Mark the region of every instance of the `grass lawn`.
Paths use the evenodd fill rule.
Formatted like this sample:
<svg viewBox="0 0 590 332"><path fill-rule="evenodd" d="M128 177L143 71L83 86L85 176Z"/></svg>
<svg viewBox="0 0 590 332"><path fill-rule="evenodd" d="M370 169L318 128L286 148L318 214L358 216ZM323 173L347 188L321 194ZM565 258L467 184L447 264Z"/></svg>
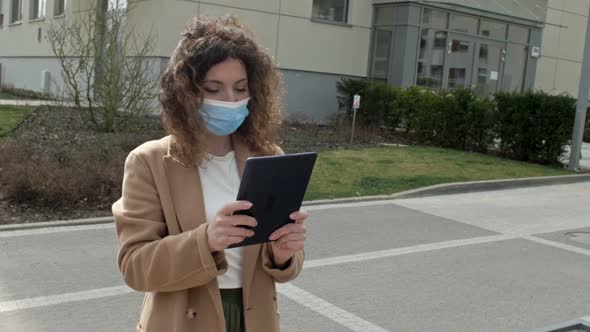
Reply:
<svg viewBox="0 0 590 332"><path fill-rule="evenodd" d="M19 122L23 120L34 108L23 106L18 106L0 105L0 138L6 136L13 128L17 126Z"/></svg>
<svg viewBox="0 0 590 332"><path fill-rule="evenodd" d="M455 182L500 179L573 174L567 170L519 162L486 155L446 149L427 147L389 148L374 148L326 151L319 154L314 171L305 199L310 200L339 198L359 196L389 194L432 185Z"/></svg>
<svg viewBox="0 0 590 332"><path fill-rule="evenodd" d="M18 97L2 91L0 91L0 99L8 99L12 100L17 99L22 99Z"/></svg>

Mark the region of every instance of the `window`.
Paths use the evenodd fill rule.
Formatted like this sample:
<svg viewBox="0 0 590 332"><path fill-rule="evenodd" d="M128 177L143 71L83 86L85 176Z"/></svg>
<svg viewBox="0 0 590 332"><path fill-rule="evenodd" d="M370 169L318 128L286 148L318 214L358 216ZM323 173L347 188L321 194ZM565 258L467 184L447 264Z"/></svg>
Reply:
<svg viewBox="0 0 590 332"><path fill-rule="evenodd" d="M108 0L108 10L126 10L127 6L127 0Z"/></svg>
<svg viewBox="0 0 590 332"><path fill-rule="evenodd" d="M527 44L529 40L529 29L523 27L511 25L509 29L508 38L511 41Z"/></svg>
<svg viewBox="0 0 590 332"><path fill-rule="evenodd" d="M329 21L336 22L346 23L348 14L348 0L313 0L312 17L313 19L317 19Z"/></svg>
<svg viewBox="0 0 590 332"><path fill-rule="evenodd" d="M507 48L506 60L504 70L504 74L502 83L504 91L522 91L523 87L528 55L528 47L523 45L508 43Z"/></svg>
<svg viewBox="0 0 590 332"><path fill-rule="evenodd" d="M391 27L387 28L375 28L373 35L373 45L371 75L371 79L378 79L387 80L389 72L390 54L390 48L391 50L393 32Z"/></svg>
<svg viewBox="0 0 590 332"><path fill-rule="evenodd" d="M54 11L54 16L58 16L66 14L65 13L65 0L55 0L54 2L55 6Z"/></svg>
<svg viewBox="0 0 590 332"><path fill-rule="evenodd" d="M395 12L395 7L391 6L386 6L388 7L376 7L375 10L375 21L374 25L377 26L389 26L393 25L394 18Z"/></svg>
<svg viewBox="0 0 590 332"><path fill-rule="evenodd" d="M45 17L45 14L46 0L31 0L31 12L30 19L36 19L40 18Z"/></svg>
<svg viewBox="0 0 590 332"><path fill-rule="evenodd" d="M425 8L423 12L422 23L427 26L442 29L446 29L447 27L448 16L447 13L427 8Z"/></svg>
<svg viewBox="0 0 590 332"><path fill-rule="evenodd" d="M501 40L505 40L506 36L506 24L495 22L490 21L482 20L480 26L480 35L491 38Z"/></svg>
<svg viewBox="0 0 590 332"><path fill-rule="evenodd" d="M470 42L468 41L454 39L451 43L451 51L454 52L462 52L464 53L469 52L470 44Z"/></svg>
<svg viewBox="0 0 590 332"><path fill-rule="evenodd" d="M469 16L459 15L453 15L451 19L450 24L451 30L464 33L475 35L477 34L478 19Z"/></svg>
<svg viewBox="0 0 590 332"><path fill-rule="evenodd" d="M10 23L13 23L18 22L22 20L22 0L11 0L11 10Z"/></svg>
<svg viewBox="0 0 590 332"><path fill-rule="evenodd" d="M419 54L417 76L416 84L420 86L424 86L439 90L442 86L444 59L446 51L445 46L446 44L447 32L433 29L422 29Z"/></svg>

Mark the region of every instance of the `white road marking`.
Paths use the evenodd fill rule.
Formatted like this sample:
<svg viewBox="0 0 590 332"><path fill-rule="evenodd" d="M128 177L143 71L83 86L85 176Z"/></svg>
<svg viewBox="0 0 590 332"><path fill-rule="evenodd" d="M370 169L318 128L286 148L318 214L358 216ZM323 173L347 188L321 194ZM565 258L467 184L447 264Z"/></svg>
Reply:
<svg viewBox="0 0 590 332"><path fill-rule="evenodd" d="M277 286L279 293L294 301L299 304L304 306L313 311L320 314L345 327L353 331L360 332L389 332L385 329L361 318L306 291L290 284L279 284Z"/></svg>
<svg viewBox="0 0 590 332"><path fill-rule="evenodd" d="M65 293L53 295L21 299L12 301L0 302L0 313L34 308L59 304L83 301L119 295L136 292L126 286L116 286L114 287L109 287L69 293Z"/></svg>
<svg viewBox="0 0 590 332"><path fill-rule="evenodd" d="M476 244L480 244L492 242L508 240L518 238L516 235L493 235L491 236L479 237L467 239L455 240L399 248L372 252L320 259L305 261L303 269L308 269L340 264L355 263L369 260L393 257L408 254L431 251Z"/></svg>

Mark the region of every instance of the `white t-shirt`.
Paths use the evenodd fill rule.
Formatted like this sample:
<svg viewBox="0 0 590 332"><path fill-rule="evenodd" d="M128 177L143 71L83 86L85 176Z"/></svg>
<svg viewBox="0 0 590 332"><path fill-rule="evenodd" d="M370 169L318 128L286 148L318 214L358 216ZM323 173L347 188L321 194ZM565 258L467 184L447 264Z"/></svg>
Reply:
<svg viewBox="0 0 590 332"><path fill-rule="evenodd" d="M239 189L240 179L234 153L235 152L231 151L224 156L215 156L210 154L206 154L207 159L199 169L202 186L207 223L209 223L213 221L218 210L223 207L226 203L236 200L237 193ZM225 253L228 263L228 271L222 275L218 276L219 287L223 289L242 287L242 262L243 256L242 247L225 249Z"/></svg>

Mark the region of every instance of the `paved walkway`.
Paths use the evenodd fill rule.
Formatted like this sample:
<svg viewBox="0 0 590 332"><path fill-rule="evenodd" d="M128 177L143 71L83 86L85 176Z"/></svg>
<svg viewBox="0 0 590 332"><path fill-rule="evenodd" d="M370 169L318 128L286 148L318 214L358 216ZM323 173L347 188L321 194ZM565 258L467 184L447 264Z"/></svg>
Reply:
<svg viewBox="0 0 590 332"><path fill-rule="evenodd" d="M65 106L63 105L72 106L75 105L72 103L60 101L42 100L18 100L4 99L0 99L0 105L4 105L25 106L40 106L44 105L55 106Z"/></svg>
<svg viewBox="0 0 590 332"><path fill-rule="evenodd" d="M586 294L590 293L590 240L585 232L590 232L590 183L576 184L388 201L309 207L307 258L301 276L293 282L278 287L282 332L304 331L526 331L587 316L590 312ZM81 327L94 331L133 331L143 296L124 286L115 264L117 243L113 224L0 232L0 331L79 331Z"/></svg>

